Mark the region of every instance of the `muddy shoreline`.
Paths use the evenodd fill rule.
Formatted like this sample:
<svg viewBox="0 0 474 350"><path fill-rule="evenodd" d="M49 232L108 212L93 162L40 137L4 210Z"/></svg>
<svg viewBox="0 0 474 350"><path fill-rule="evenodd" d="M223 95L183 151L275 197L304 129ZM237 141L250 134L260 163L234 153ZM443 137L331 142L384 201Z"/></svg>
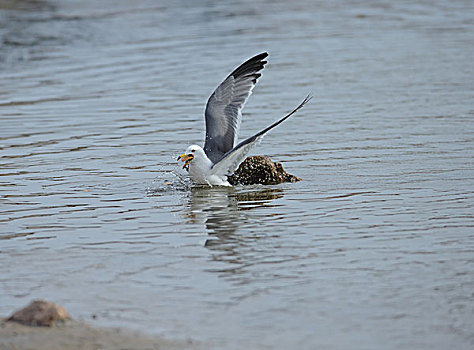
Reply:
<svg viewBox="0 0 474 350"><path fill-rule="evenodd" d="M84 322L78 321L69 321L61 325L50 327L37 327L25 326L15 322L7 322L6 317L0 320L0 349L19 350L77 350L88 349L117 350L121 349L146 350L155 349L166 350L199 349L198 345L195 342L183 340L168 340L150 336L137 332L116 328L97 328Z"/></svg>

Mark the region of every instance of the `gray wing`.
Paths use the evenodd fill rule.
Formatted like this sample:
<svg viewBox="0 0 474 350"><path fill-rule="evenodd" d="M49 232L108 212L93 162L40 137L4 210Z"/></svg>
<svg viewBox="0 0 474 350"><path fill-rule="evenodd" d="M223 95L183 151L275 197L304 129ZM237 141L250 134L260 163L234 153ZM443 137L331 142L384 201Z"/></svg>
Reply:
<svg viewBox="0 0 474 350"><path fill-rule="evenodd" d="M229 151L233 148L237 140L241 119L241 111L251 92L261 74L257 72L263 69L267 62L263 60L269 55L265 52L251 58L242 64L231 73L215 90L208 100L205 112L206 130L206 137L204 146L204 150L209 159L216 164Z"/></svg>
<svg viewBox="0 0 474 350"><path fill-rule="evenodd" d="M284 117L269 126L256 134L243 141L225 154L221 160L212 166L212 173L223 176L229 176L234 172L253 146L255 146L265 135L269 131L280 124L291 116L300 109L313 98L309 94L296 108Z"/></svg>

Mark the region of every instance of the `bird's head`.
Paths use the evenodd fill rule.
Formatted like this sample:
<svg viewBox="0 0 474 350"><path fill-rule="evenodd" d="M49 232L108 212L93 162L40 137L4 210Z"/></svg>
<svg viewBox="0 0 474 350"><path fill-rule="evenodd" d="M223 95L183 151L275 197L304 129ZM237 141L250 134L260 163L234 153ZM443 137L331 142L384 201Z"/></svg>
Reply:
<svg viewBox="0 0 474 350"><path fill-rule="evenodd" d="M200 146L196 145L191 145L186 149L185 153L181 154L177 159L177 161L182 160L180 161L184 162L183 169L188 169L190 164L194 159L198 159L198 160L204 156L205 156L204 150Z"/></svg>

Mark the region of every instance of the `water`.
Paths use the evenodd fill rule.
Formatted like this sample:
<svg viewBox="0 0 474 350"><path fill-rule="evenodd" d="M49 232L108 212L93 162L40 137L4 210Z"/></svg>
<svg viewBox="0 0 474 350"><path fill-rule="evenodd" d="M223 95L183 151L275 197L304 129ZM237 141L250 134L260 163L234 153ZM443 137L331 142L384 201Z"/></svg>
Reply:
<svg viewBox="0 0 474 350"><path fill-rule="evenodd" d="M401 349L471 349L474 343L474 135L474 43L473 6L471 1L390 2L384 1L351 2L171 1L8 1L0 1L0 315L6 315L37 297L64 304L73 316L101 326L121 326L173 338L192 338L213 349ZM315 97L303 110L269 134L253 153L269 155L304 181L294 184L216 189L189 189L184 184L175 158L191 143L203 143L204 124L202 115L206 98L228 73L247 58L266 50L270 53L268 65L245 110L241 137L248 137L293 109L311 90Z"/></svg>

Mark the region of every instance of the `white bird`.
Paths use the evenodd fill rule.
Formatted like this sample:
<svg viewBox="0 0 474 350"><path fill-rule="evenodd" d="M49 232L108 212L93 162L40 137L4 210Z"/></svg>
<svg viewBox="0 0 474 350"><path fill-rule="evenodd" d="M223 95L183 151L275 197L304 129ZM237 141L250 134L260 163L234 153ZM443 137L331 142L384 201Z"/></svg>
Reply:
<svg viewBox="0 0 474 350"><path fill-rule="evenodd" d="M227 179L237 168L253 146L259 142L267 132L284 121L305 105L312 97L308 96L291 112L276 122L259 132L236 145L242 117L241 111L261 75L260 73L267 61L263 60L269 55L265 52L249 59L238 67L217 87L208 100L205 112L206 134L204 149L198 145L191 145L178 159L184 162L183 168L187 170L193 182L201 185L216 186L231 186Z"/></svg>

